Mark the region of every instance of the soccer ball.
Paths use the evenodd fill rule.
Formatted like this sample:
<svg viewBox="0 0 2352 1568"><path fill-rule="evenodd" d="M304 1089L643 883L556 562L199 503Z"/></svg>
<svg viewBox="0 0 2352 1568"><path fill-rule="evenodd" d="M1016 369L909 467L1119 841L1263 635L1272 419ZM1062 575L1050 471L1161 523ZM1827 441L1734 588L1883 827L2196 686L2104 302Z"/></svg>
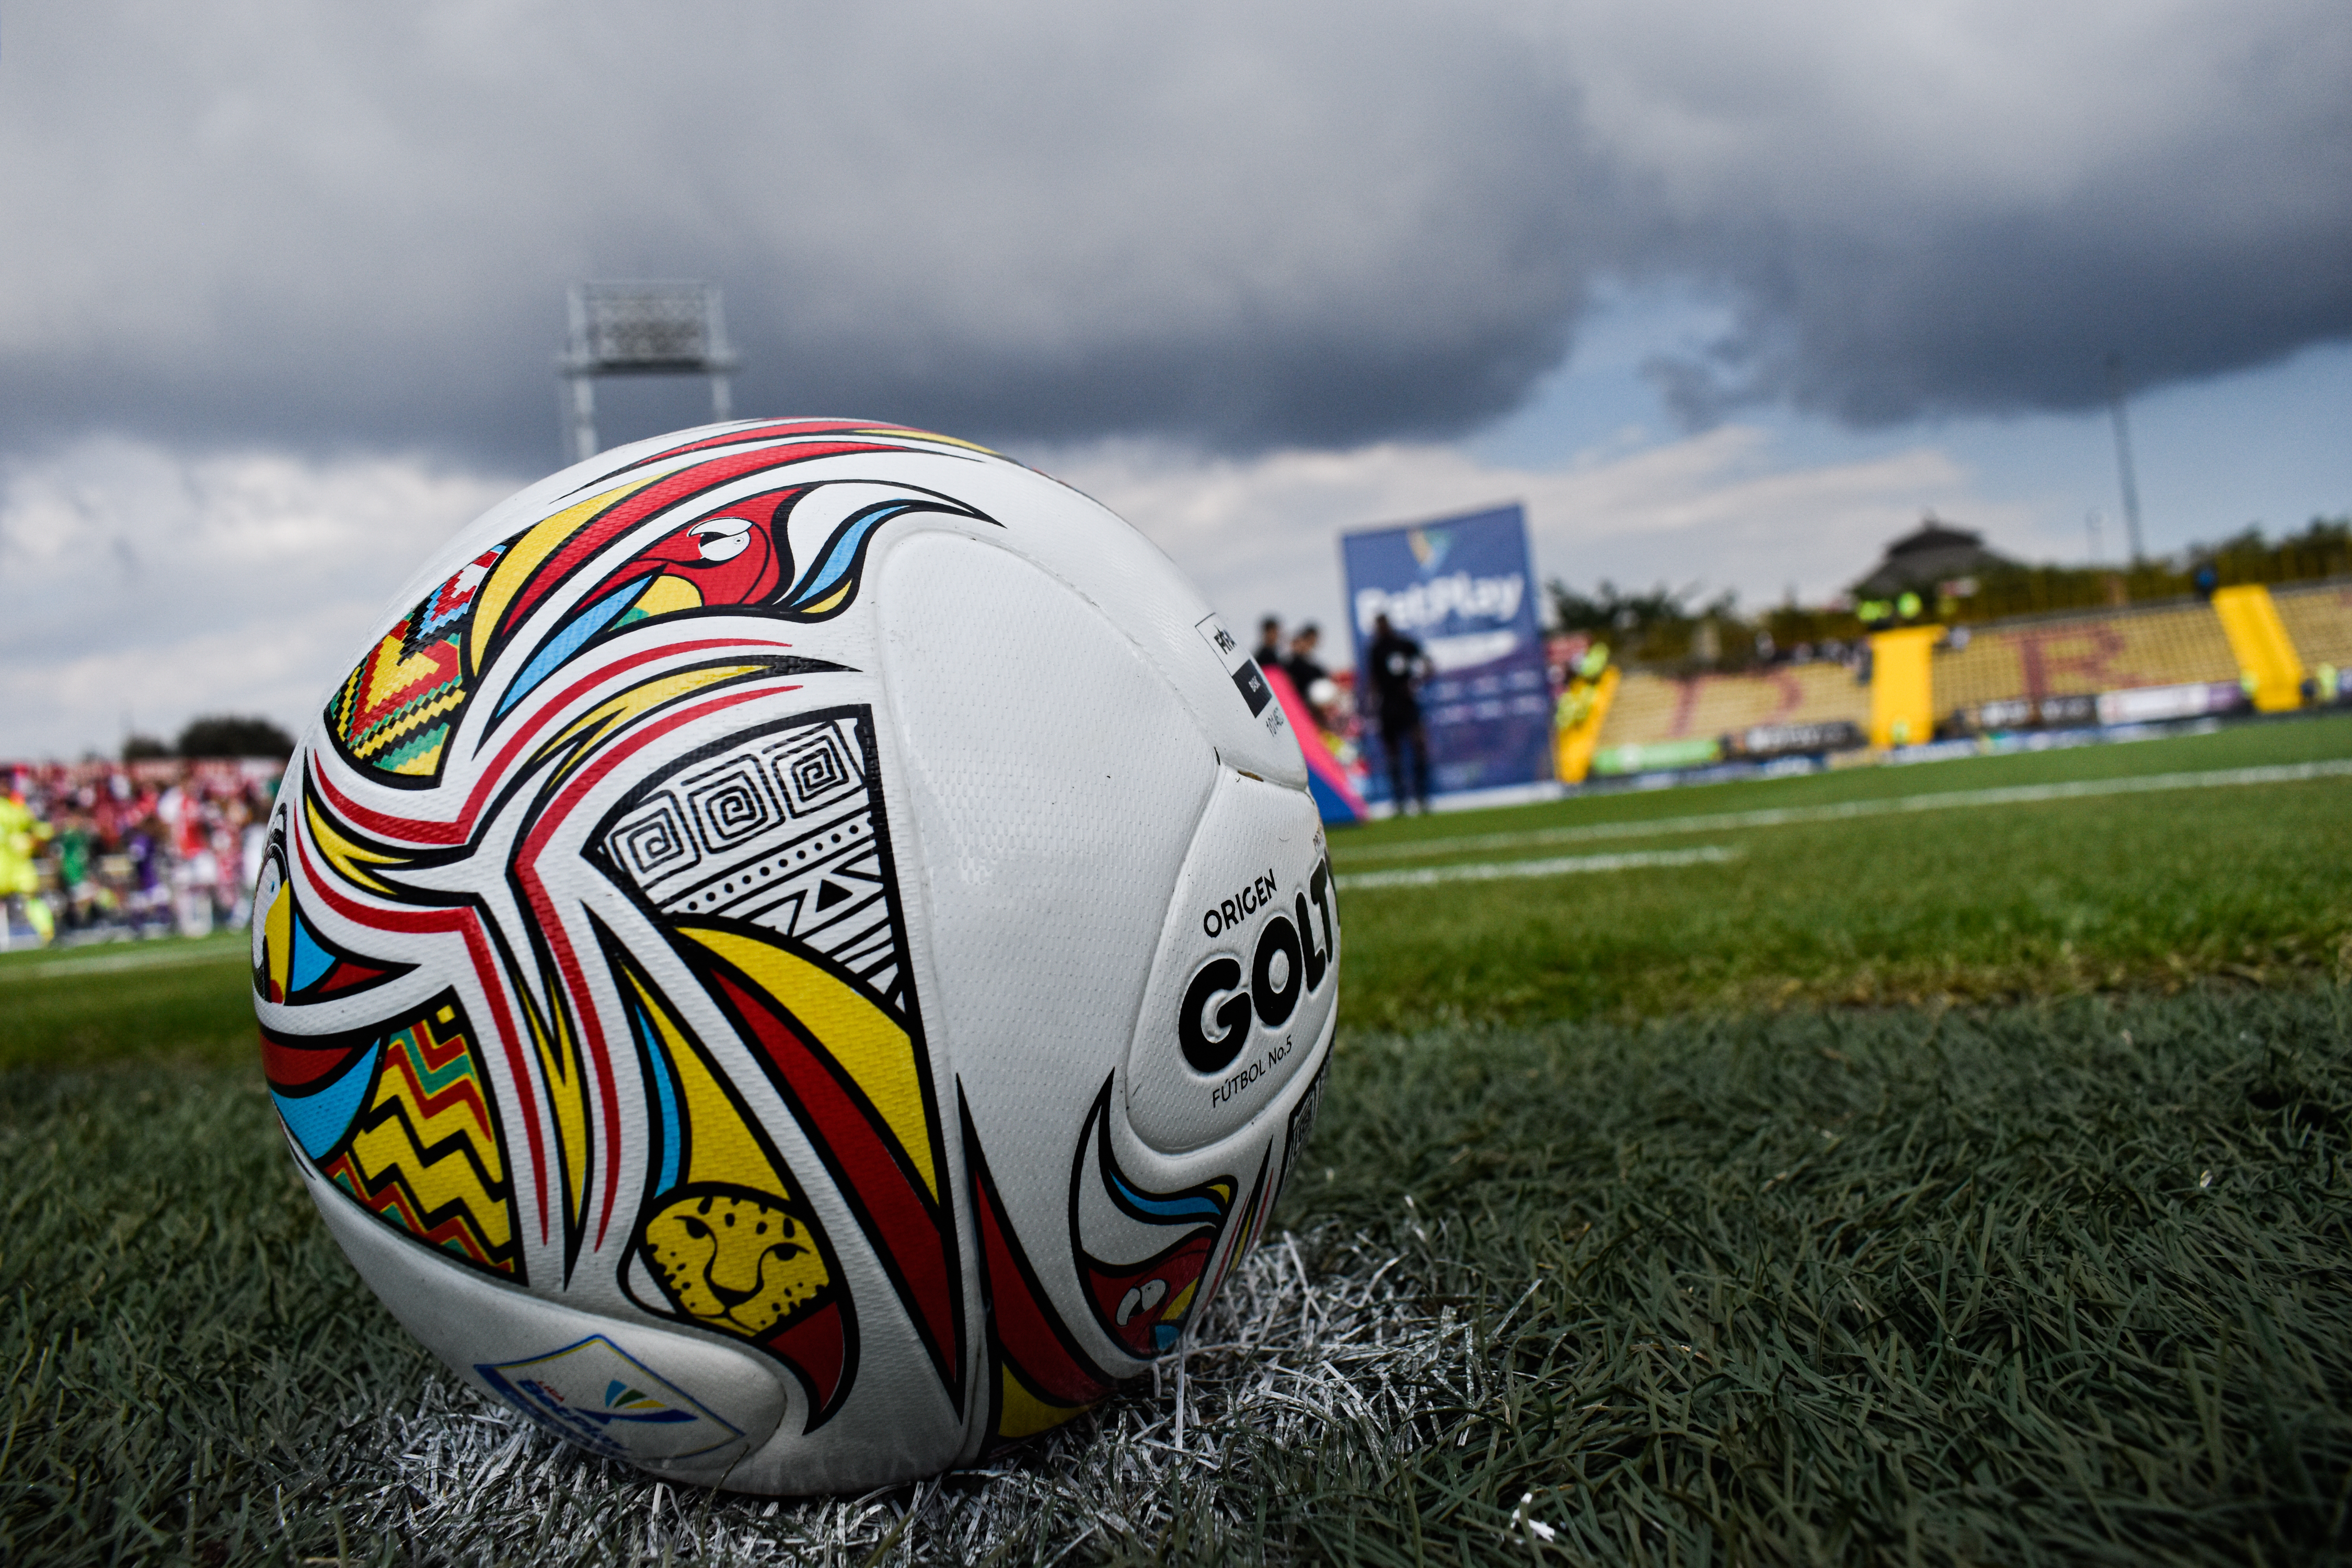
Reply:
<svg viewBox="0 0 2352 1568"><path fill-rule="evenodd" d="M293 1157L331 1233L390 1310L465 1380L577 1444L667 1478L765 1493L866 1489L967 1463L1070 1418L1172 1348L1260 1233L1310 1130L1336 1019L1339 926L1323 837L1297 743L1248 655L1162 553L1085 495L965 442L847 420L717 425L608 453L527 489L467 528L401 595L296 752L274 812L255 909L253 968L267 1077Z"/></svg>

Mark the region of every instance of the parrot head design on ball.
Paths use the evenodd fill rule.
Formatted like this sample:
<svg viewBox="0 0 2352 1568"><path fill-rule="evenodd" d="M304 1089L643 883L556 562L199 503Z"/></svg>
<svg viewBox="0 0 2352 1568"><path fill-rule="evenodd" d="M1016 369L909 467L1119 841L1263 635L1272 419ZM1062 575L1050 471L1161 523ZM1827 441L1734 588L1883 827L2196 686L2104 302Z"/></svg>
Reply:
<svg viewBox="0 0 2352 1568"><path fill-rule="evenodd" d="M740 499L680 525L617 567L586 603L615 609L610 623L616 627L646 616L697 608L760 607L797 619L821 619L840 608L854 593L868 542L881 524L910 511L943 511L977 516L955 502L901 490L852 510L824 534L806 563L796 563L790 531L797 509L828 486L805 484Z"/></svg>
<svg viewBox="0 0 2352 1568"><path fill-rule="evenodd" d="M501 713L513 708L593 641L653 618L698 612L744 611L804 623L825 619L845 608L857 591L869 544L884 522L922 511L992 521L963 504L899 485L822 480L739 498L687 518L612 569L562 624L546 632L500 701ZM793 533L808 547L806 560L796 560Z"/></svg>
<svg viewBox="0 0 2352 1568"><path fill-rule="evenodd" d="M789 542L779 535L778 522L805 490L797 489L730 505L714 514L696 520L666 536L615 571L597 597L635 590L634 597L615 621L622 624L648 616L695 608L763 605L774 596L792 565Z"/></svg>

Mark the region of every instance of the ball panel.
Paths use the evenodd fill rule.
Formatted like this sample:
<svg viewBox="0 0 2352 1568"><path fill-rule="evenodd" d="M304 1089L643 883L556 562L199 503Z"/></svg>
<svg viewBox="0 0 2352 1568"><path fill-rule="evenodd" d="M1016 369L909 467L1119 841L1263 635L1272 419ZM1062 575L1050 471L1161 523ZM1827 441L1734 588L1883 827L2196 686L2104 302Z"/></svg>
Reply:
<svg viewBox="0 0 2352 1568"><path fill-rule="evenodd" d="M1217 616L1192 583L1158 547L1121 519L1082 493L1015 464L992 464L958 481L957 496L1007 525L1001 541L1089 604L1176 690L1194 724L1228 765L1304 790L1305 762L1276 703L1244 695L1234 678L1249 651L1228 633L1223 645L1216 640Z"/></svg>
<svg viewBox="0 0 2352 1568"><path fill-rule="evenodd" d="M1111 1392L1115 1377L1081 1340L1084 1319L1071 1311L1071 1290L1061 1288L1068 1258L1050 1225L1020 1226L997 1181L985 1141L975 1127L969 1100L963 1104L962 1142L985 1340L984 1374L963 1459L968 1462L1073 1418ZM1005 1148L1009 1160L1030 1159L1035 1147L1013 1139Z"/></svg>
<svg viewBox="0 0 2352 1568"><path fill-rule="evenodd" d="M1215 774L1213 752L1171 687L1085 600L1019 557L977 542L933 533L903 538L883 563L877 601L887 697L920 849L929 933L940 979L938 1016L992 1143L1003 1129L1066 1128L1074 1135L1119 1042L1129 1038L1174 878ZM1016 1212L1061 1200L1057 1173L1033 1174L999 1172Z"/></svg>
<svg viewBox="0 0 2352 1568"><path fill-rule="evenodd" d="M915 902L905 896L898 808L881 767L876 711L865 703L811 709L798 691L763 709L764 722L710 735L641 779L597 826L584 857L628 892L650 935L613 945L646 1071L646 1196L623 1281L632 1300L654 1312L748 1337L790 1368L806 1394L807 1416L790 1418L772 1447L790 1475L855 1451L894 1474L922 1474L951 1460L962 1439L969 1371L968 1271L961 1255L948 1132L938 1099L941 1062L928 1026ZM715 1194L800 1218L825 1268L767 1325L755 1300L677 1285L680 1210L697 1219ZM661 985L632 967L651 951L675 961ZM815 1258L778 1258L777 1289ZM748 1291L756 1279L741 1269L730 1289Z"/></svg>
<svg viewBox="0 0 2352 1568"><path fill-rule="evenodd" d="M1129 1373L1174 1347L1192 1315L1213 1288L1207 1272L1239 1205L1244 1213L1264 1181L1266 1152L1248 1147L1227 1152L1243 1169L1225 1166L1181 1185L1170 1182L1167 1163L1133 1148L1119 1124L1116 1079L1107 1078L1080 1144L1072 1175L1070 1226L1072 1250L1088 1307L1101 1333L1133 1363L1120 1370Z"/></svg>
<svg viewBox="0 0 2352 1568"><path fill-rule="evenodd" d="M1266 1142L1265 1178L1253 1188L1248 1207L1231 1228L1226 1246L1215 1261L1202 1300L1211 1301L1241 1260L1265 1238L1275 1210L1308 1142L1326 1081L1337 1021L1336 1010L1328 1016L1302 1067L1261 1110L1245 1136L1256 1138L1277 1127L1280 1133Z"/></svg>
<svg viewBox="0 0 2352 1568"><path fill-rule="evenodd" d="M1228 773L1220 777L1166 910L1160 943L1129 1055L1126 1112L1139 1137L1155 1149L1174 1153L1215 1143L1248 1125L1306 1065L1337 1010L1339 938L1337 906L1318 814L1305 793Z"/></svg>
<svg viewBox="0 0 2352 1568"><path fill-rule="evenodd" d="M355 1030L298 1036L263 1026L261 1035L265 1075L283 1126L317 1176L379 1222L446 1254L454 1261L520 1285L528 1278L513 1172L514 1155L479 1033L453 988L421 1005Z"/></svg>
<svg viewBox="0 0 2352 1568"><path fill-rule="evenodd" d="M680 1479L713 1485L765 1445L785 1414L786 1395L775 1376L751 1355L704 1338L573 1308L477 1277L438 1255L376 1226L306 1171L313 1196L334 1237L362 1276L412 1335L475 1385L575 1444Z"/></svg>

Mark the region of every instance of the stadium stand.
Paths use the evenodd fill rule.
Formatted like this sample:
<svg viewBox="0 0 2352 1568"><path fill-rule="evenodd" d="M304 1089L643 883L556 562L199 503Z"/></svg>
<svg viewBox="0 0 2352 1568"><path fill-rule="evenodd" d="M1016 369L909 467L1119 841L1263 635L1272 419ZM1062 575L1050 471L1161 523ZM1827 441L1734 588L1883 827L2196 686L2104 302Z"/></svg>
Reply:
<svg viewBox="0 0 2352 1568"><path fill-rule="evenodd" d="M1933 701L1937 713L1972 712L1987 703L2064 697L2090 698L2119 689L2236 681L2241 672L2220 618L2208 604L2192 601L2138 608L2053 616L1977 629L1963 647L1937 652L1932 661ZM1602 749L1737 734L1755 726L1849 722L1866 729L1872 721L1871 689L1841 665L1823 663L1677 679L1637 670L1625 675L1599 740ZM2297 627L2325 624L2328 636L2352 643L2352 619L2336 599L2301 608L2315 595L2281 597L2280 611L2307 664L2330 658L2321 647L2338 646ZM2347 647L2332 662L2352 662ZM2352 603L2352 588L2332 591Z"/></svg>
<svg viewBox="0 0 2352 1568"><path fill-rule="evenodd" d="M1702 675L1681 680L1643 672L1626 673L1609 711L1598 742L1601 749L1736 734L1759 726L1845 723L1866 727L1870 715L1869 691L1845 666L1826 662L1784 666L1751 674Z"/></svg>
<svg viewBox="0 0 2352 1568"><path fill-rule="evenodd" d="M2226 589L2234 624L2204 600L2178 600L2140 607L2058 613L1969 629L1929 659L1930 712L1968 731L2023 725L2105 722L2220 710L2221 691L2242 707L2238 684L2249 675L2281 689L2268 707L2297 707L2304 699L2283 685L2280 670L2352 669L2352 584L2339 582L2276 589ZM1874 713L1874 687L1843 664L1822 662L1678 679L1643 670L1626 670L1584 755L1598 755L1597 772L1696 765L1719 757L1801 749L1785 742L1759 744L1754 737L1849 734L1856 744L1866 731L1877 744L1900 743L1885 712ZM2198 688L2210 689L2216 706L2200 706ZM1581 778L1582 771L1563 767L1562 777Z"/></svg>
<svg viewBox="0 0 2352 1568"><path fill-rule="evenodd" d="M2339 582L2272 587L2278 613L2305 667L2334 666L2340 669L2352 666L2352 584Z"/></svg>
<svg viewBox="0 0 2352 1568"><path fill-rule="evenodd" d="M2038 702L2052 697L2091 697L2120 689L2237 680L2241 672L2220 620L2209 605L2195 601L2137 608L2053 616L1977 629L1963 647L1939 654L1934 663L1935 703L1939 713L1971 712L1983 705L2022 698Z"/></svg>

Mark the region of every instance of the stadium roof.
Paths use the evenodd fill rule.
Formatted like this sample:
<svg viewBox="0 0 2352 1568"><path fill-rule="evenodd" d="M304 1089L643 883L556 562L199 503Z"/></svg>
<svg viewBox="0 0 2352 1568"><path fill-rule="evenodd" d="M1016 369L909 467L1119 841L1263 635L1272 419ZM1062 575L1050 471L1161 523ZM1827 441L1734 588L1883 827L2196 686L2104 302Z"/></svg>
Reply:
<svg viewBox="0 0 2352 1568"><path fill-rule="evenodd" d="M1917 530L1889 543L1879 564L1853 588L1855 595L1862 597L1884 596L1906 589L1932 588L1935 584L2012 563L1983 545L1982 534L1941 521L1929 513Z"/></svg>

